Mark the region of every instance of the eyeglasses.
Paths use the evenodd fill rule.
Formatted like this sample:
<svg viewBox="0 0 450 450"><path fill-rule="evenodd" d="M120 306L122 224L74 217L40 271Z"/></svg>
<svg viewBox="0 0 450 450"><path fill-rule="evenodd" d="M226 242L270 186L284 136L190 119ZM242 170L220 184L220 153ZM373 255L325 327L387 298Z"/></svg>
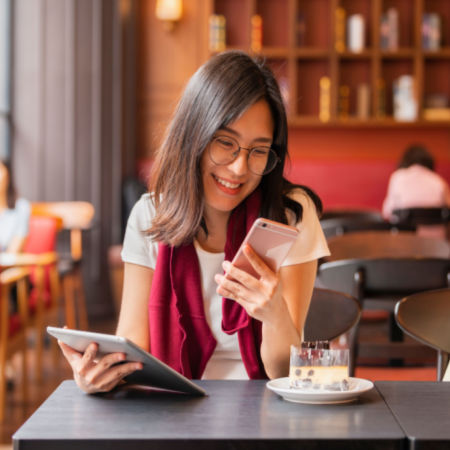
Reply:
<svg viewBox="0 0 450 450"><path fill-rule="evenodd" d="M237 159L241 150L248 150L248 167L251 172L257 175L265 175L271 172L276 166L280 160L275 151L271 148L267 146L258 146L250 148L241 147L237 141L233 138L228 136L221 135L214 137L209 146L209 155L212 161L217 165L228 165Z"/></svg>

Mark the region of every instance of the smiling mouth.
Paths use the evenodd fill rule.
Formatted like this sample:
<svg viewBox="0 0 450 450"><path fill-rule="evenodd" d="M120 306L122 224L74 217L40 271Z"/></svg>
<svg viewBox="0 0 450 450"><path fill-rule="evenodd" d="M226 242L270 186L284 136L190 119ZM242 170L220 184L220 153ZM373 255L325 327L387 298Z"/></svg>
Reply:
<svg viewBox="0 0 450 450"><path fill-rule="evenodd" d="M232 183L223 179L216 177L218 176L213 175L213 177L217 183L229 189L237 189L243 184L239 183Z"/></svg>

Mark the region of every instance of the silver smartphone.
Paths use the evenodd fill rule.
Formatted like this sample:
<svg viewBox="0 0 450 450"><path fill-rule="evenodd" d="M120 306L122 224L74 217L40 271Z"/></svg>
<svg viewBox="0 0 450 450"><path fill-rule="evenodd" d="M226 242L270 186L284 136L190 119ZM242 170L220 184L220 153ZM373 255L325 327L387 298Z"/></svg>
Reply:
<svg viewBox="0 0 450 450"><path fill-rule="evenodd" d="M293 244L297 238L299 231L297 228L263 218L258 218L253 224L246 236L234 258L232 264L259 279L259 276L243 252L243 247L248 243L252 248L274 272L277 272L288 254Z"/></svg>

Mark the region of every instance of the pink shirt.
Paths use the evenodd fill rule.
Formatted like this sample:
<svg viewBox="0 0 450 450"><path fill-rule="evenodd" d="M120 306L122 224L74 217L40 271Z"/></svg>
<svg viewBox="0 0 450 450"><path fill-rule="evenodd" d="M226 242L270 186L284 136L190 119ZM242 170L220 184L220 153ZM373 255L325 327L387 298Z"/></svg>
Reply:
<svg viewBox="0 0 450 450"><path fill-rule="evenodd" d="M416 164L406 168L401 168L395 171L391 176L389 181L387 195L383 203L382 213L384 218L389 220L394 209L410 208L415 207L433 207L450 206L450 191L447 182L439 175L435 172L421 165ZM430 229L435 227L425 227Z"/></svg>

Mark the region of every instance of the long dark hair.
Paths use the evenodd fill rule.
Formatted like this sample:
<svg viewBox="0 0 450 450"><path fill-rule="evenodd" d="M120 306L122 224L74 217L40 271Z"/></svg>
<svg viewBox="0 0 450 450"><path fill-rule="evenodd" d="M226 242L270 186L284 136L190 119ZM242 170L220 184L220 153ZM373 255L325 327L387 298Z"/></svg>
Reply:
<svg viewBox="0 0 450 450"><path fill-rule="evenodd" d="M5 160L0 160L0 164L2 164L6 169L8 176L8 181L7 185L6 194L7 205L9 209L14 209L17 198L17 194L13 181L12 170L12 166L10 162Z"/></svg>
<svg viewBox="0 0 450 450"><path fill-rule="evenodd" d="M263 62L253 59L242 51L228 51L215 56L205 63L191 78L177 107L163 143L157 153L153 167L149 189L155 193L156 214L149 232L157 240L172 245L178 245L192 241L202 224L204 203L200 167L201 157L217 130L235 121L252 105L262 99L266 100L272 113L274 128L272 147L280 158L280 162L273 171L262 177L260 184L262 195L261 216L284 223L288 223L284 208L289 207L294 213L298 221L302 216L302 208L300 204L288 198L287 194L296 187L282 176L287 153L287 122L285 110L278 85L272 72ZM320 214L322 206L320 200L310 189L302 186L312 198Z"/></svg>

